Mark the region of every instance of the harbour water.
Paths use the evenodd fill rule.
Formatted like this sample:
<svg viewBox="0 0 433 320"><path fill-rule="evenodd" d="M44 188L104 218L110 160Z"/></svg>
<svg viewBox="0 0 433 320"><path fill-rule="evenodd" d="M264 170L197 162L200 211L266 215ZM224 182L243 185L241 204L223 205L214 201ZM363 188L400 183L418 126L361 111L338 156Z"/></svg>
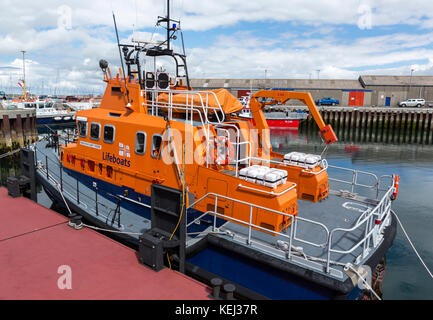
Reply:
<svg viewBox="0 0 433 320"><path fill-rule="evenodd" d="M393 204L393 208L404 225L414 244L428 266L433 270L433 232L433 199L431 193L433 189L433 145L360 142L355 144L348 141L332 144L325 152L329 164L375 173L379 176L394 173L400 175L400 189L398 197ZM398 299L433 299L433 281L422 266L399 227L397 235L393 245L387 255L385 278L382 284L383 299L387 300ZM324 151L324 145L317 134L316 130L303 130L299 132L283 131L272 131L272 144L275 151L282 153L293 151L320 154ZM19 174L19 159L17 155L0 160L0 172L1 184L6 185L6 177ZM38 188L38 201L43 205L48 207L52 205L50 201L41 188Z"/></svg>
<svg viewBox="0 0 433 320"><path fill-rule="evenodd" d="M375 173L377 176L383 175L398 174L400 178L399 196L393 203L393 209L399 217L415 246L429 268L433 270L433 200L432 196L433 186L433 145L412 144L360 143L354 144L348 141L334 143L325 151L329 164ZM394 243L387 255L385 278L382 284L383 299L387 300L396 299L433 299L433 282L416 256L400 228L398 228ZM301 129L300 133L274 132L272 141L273 147L277 152L284 153L291 151L320 154L324 149L324 145L314 129L304 133Z"/></svg>

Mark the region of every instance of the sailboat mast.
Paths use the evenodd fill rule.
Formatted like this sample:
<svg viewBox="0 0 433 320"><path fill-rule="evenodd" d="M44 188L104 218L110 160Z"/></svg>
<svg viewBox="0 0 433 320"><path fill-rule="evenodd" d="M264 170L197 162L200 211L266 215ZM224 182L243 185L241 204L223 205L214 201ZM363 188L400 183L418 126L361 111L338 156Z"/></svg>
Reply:
<svg viewBox="0 0 433 320"><path fill-rule="evenodd" d="M22 50L24 51L21 51L23 55L23 85L24 95L24 99L27 100L26 84L25 75L25 55L26 51Z"/></svg>

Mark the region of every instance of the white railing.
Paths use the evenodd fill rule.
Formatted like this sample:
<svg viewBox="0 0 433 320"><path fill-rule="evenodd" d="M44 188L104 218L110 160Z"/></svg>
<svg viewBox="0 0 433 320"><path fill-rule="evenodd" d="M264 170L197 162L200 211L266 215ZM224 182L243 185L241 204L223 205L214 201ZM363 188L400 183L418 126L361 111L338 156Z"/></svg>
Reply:
<svg viewBox="0 0 433 320"><path fill-rule="evenodd" d="M213 224L212 231L203 231L201 234L213 233L217 231L216 225L217 223L217 216L225 220L234 221L249 228L248 229L248 233L247 244L251 244L252 233L252 229L256 229L263 232L270 233L288 240L291 249L293 240L295 240L312 246L321 248L325 248L328 242L329 234L328 228L322 223L285 213L275 210L236 199L214 193L208 193L196 201L192 204L188 206L187 211L194 208L200 202L211 197L215 197L214 207L214 211L207 211L202 214L186 225L187 228L207 215L213 215ZM286 217L292 221L292 225L296 226L299 221L312 224L321 227L325 233L324 242L320 243L316 243L303 239L298 238L296 234L296 228L290 227L290 234L288 235L284 233L271 230L252 223L253 210L254 208L263 210L267 213L272 213ZM218 204L218 199L222 199L245 205L249 207L250 213L248 222L231 217L217 212ZM291 250L289 250L289 257L291 257Z"/></svg>
<svg viewBox="0 0 433 320"><path fill-rule="evenodd" d="M391 187L385 194L380 201L373 209L367 209L361 216L353 228L336 228L331 231L329 238L329 242L327 255L326 272L330 271L331 253L348 254L353 252L362 245L362 258L365 258L371 250L370 245L371 239L373 239L372 247L377 247L381 239L381 234L386 226L386 224L391 213L391 195L394 191L394 187ZM346 250L333 249L332 239L337 232L353 233L356 230L360 229L365 224L364 236L350 248ZM379 225L375 222L379 222Z"/></svg>
<svg viewBox="0 0 433 320"><path fill-rule="evenodd" d="M215 131L221 130L226 131L228 136L229 141L235 146L235 158L230 161L230 165L235 165L235 172L237 178L239 175L239 164L248 161L248 165L250 165L251 159L251 154L252 148L251 141L240 141L241 134L240 133L240 129L236 125L223 123L223 124L214 125ZM242 145L245 145L247 149L247 157L241 159L241 151L240 149ZM230 136L230 131L224 128L232 128L235 132L235 142L231 141Z"/></svg>
<svg viewBox="0 0 433 320"><path fill-rule="evenodd" d="M175 109L185 111L185 120L192 123L194 110L197 110L204 115L203 125L212 124L221 124L225 119L225 115L218 99L215 93L211 91L199 91L177 90L147 89L142 91L145 98L147 93L151 93L152 99L150 105L146 104L146 107L151 107L151 115L158 115L159 108L166 109L168 113L167 115L170 120L172 119L173 111ZM173 100L174 95L185 95L185 103L174 103ZM211 96L216 100L217 107L213 107L209 106L209 97ZM208 115L213 114L217 120L216 122L209 120ZM160 95L167 95L167 101L160 101Z"/></svg>
<svg viewBox="0 0 433 320"><path fill-rule="evenodd" d="M369 189L373 188L382 191L386 191L374 207L365 206L364 211L357 209L362 212L356 221L354 226L347 228L336 227L330 232L325 224L312 220L292 215L229 197L213 193L209 193L197 200L187 208L187 212L205 199L210 197L214 198L213 206L215 210L208 210L187 224L187 228L208 215L213 215L213 226L211 230L208 229L198 233L188 233L186 235L214 233L218 232L216 225L216 221L217 217L229 221L233 221L248 228L247 246L252 244L252 228L261 232L270 233L288 240L289 245L286 257L290 259L295 251L292 246L293 241L298 241L302 243L316 247L324 248L327 258L323 261L325 264L325 272L330 273L331 271L330 264L333 264L332 253L349 254L353 252L362 245L362 252L359 258L365 258L372 249L377 247L383 237L382 234L385 227L389 224L391 209L391 196L395 189L391 176L382 176L378 178L373 174L365 172L348 169L356 177L362 173L377 178L374 185L364 185L359 183L353 178L351 182L342 180L333 179L356 186L361 186ZM272 213L281 215L290 218L292 222L289 235L264 228L252 223L252 214L254 208L261 209L268 213ZM250 208L250 214L249 221L240 220L217 212L218 204L218 199L228 200L234 203L244 204ZM316 243L303 239L297 237L298 222L303 222L315 225L320 227L324 230L326 235L325 240L321 243ZM360 237L359 241L353 244L349 249L345 250L337 249L333 248L332 240L337 232L342 232ZM392 184L385 189L380 188L380 181L391 178ZM296 185L283 191L284 193L297 186ZM364 227L363 233L355 232ZM345 170L347 169L333 166L331 167ZM320 256L315 258L321 260ZM279 194L273 194L275 197ZM238 187L245 187L241 185Z"/></svg>
<svg viewBox="0 0 433 320"><path fill-rule="evenodd" d="M388 191L388 188L381 188L381 182L386 179L391 179L391 185L393 184L392 177L388 175L384 175L379 178L373 173L357 170L330 165L327 167L333 169L338 170L342 172L351 174L351 180L343 180L329 177L328 180L352 186L350 192L354 193L356 187L360 187L365 189L369 189L376 192L376 200L380 199L379 198L380 191L384 191L384 192ZM369 184L364 184L359 182L359 178L363 176L372 178L373 183L368 185Z"/></svg>

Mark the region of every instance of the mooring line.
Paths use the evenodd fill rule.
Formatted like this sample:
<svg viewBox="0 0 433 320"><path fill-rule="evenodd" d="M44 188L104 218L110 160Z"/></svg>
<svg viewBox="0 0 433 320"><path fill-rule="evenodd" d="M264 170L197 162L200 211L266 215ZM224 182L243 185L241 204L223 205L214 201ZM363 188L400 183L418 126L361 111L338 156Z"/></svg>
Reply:
<svg viewBox="0 0 433 320"><path fill-rule="evenodd" d="M411 240L409 236L403 226L403 225L400 220L396 214L392 209L391 211L394 215L396 217L397 221L399 224L410 245L414 251L416 255L432 279L433 279L433 275L416 249Z"/></svg>
<svg viewBox="0 0 433 320"><path fill-rule="evenodd" d="M20 151L22 149L20 148L14 150L0 155L0 159L10 156Z"/></svg>
<svg viewBox="0 0 433 320"><path fill-rule="evenodd" d="M9 237L4 239L0 239L0 242L3 242L12 239L27 235L33 233L40 231L41 231L54 227L64 224L67 224L68 222L69 221L65 221L60 223L59 223L45 227L38 229L27 232L20 234Z"/></svg>

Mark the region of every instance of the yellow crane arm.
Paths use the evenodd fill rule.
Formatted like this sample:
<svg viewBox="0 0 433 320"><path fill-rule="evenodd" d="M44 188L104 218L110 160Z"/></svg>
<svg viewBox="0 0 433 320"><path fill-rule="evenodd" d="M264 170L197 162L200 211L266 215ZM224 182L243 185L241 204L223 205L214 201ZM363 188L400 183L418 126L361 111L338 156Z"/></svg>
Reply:
<svg viewBox="0 0 433 320"><path fill-rule="evenodd" d="M264 106L279 103L283 104L292 98L300 101L306 105L318 126L320 130L320 134L324 139L326 144L332 144L338 140L331 126L325 124L310 93L306 92L300 92L272 90L261 90L252 95L250 102L250 109L257 128L261 130L268 129L268 127L263 110ZM266 98L273 99L269 101L265 101Z"/></svg>

